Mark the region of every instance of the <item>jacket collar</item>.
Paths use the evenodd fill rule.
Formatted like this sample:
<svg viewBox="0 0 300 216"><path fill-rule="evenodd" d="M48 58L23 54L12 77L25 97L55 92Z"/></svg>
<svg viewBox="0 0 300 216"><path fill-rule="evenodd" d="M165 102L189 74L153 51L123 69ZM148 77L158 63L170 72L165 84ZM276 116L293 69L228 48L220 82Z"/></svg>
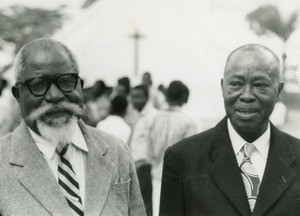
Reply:
<svg viewBox="0 0 300 216"><path fill-rule="evenodd" d="M72 213L60 188L55 178L33 139L24 121L23 121L16 130L12 133L12 140L9 158L9 162L13 165L12 169L18 169L19 173L17 177L19 181L41 204L45 208L53 215L61 215L72 216ZM86 170L86 204L85 211L86 215L100 215L104 207L109 192L113 174L114 166L106 157L109 147L109 139L107 136L95 129L92 129L87 126L80 120L79 125L88 147L89 151L87 155Z"/></svg>
<svg viewBox="0 0 300 216"><path fill-rule="evenodd" d="M270 147L264 175L260 188L260 190L254 211L252 215L257 216L263 215L280 197L284 193L295 177L295 175L290 166L296 158L290 144L286 138L285 134L280 131L271 124L271 134ZM240 172L228 133L227 122L227 116L221 122L216 125L215 130L214 140L211 147L210 156L213 164L210 173L211 177L242 215L250 215L250 210L244 186Z"/></svg>

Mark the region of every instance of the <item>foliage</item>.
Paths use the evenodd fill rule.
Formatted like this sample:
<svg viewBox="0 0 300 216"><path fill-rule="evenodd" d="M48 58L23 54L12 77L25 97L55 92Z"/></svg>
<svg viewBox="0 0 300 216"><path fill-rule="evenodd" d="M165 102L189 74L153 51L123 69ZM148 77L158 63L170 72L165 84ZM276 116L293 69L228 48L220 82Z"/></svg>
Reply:
<svg viewBox="0 0 300 216"><path fill-rule="evenodd" d="M5 42L12 43L15 45L15 53L26 43L40 37L47 37L51 36L54 32L62 26L64 16L62 12L62 6L56 10L48 10L37 8L30 8L22 6L12 6L5 9L0 10L0 49L4 47Z"/></svg>
<svg viewBox="0 0 300 216"><path fill-rule="evenodd" d="M292 13L289 18L287 22L283 22L278 9L276 6L272 5L266 5L260 7L246 15L249 22L254 21L258 22L262 28L273 32L285 40L287 40L290 35L294 30L294 26L297 21L298 17L297 12Z"/></svg>
<svg viewBox="0 0 300 216"><path fill-rule="evenodd" d="M85 1L82 6L82 8L88 8L89 7L97 1L98 0L85 0Z"/></svg>

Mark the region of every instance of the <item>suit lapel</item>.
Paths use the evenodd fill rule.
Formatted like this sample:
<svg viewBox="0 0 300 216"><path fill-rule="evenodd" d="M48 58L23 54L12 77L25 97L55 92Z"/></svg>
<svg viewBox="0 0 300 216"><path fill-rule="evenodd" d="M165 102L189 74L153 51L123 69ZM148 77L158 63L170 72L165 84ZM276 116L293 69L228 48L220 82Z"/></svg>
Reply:
<svg viewBox="0 0 300 216"><path fill-rule="evenodd" d="M83 134L88 147L87 159L86 164L86 198L85 215L100 215L105 205L109 193L112 180L114 167L113 164L106 159L105 156L108 150L108 144L98 135L91 133L81 121L79 124Z"/></svg>
<svg viewBox="0 0 300 216"><path fill-rule="evenodd" d="M210 174L215 182L227 197L242 215L250 215L250 210L244 186L240 172L232 146L229 137L227 127L227 120L225 117L215 128L217 133L215 137L216 137L212 147L211 153L211 157L213 161L212 168Z"/></svg>
<svg viewBox="0 0 300 216"><path fill-rule="evenodd" d="M13 135L12 140L12 144L10 154L10 162L13 166L20 167L20 172L18 176L19 182L31 193L34 198L38 200L44 208L52 214L57 214L69 216L72 216L72 212L70 211L67 203L50 169L38 148L35 144L31 136L25 123L23 121L20 126L16 130Z"/></svg>
<svg viewBox="0 0 300 216"><path fill-rule="evenodd" d="M267 162L263 179L260 188L260 190L256 204L253 214L255 216L259 216L264 214L280 197L286 190L295 178L295 173L291 170L290 166L295 159L295 156L288 142L283 134L273 126L271 128L271 136L270 147Z"/></svg>

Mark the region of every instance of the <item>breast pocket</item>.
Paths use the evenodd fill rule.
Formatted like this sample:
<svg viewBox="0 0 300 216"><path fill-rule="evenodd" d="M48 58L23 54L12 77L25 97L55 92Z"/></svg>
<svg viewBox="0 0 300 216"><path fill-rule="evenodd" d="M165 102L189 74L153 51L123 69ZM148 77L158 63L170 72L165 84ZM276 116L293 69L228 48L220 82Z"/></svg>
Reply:
<svg viewBox="0 0 300 216"><path fill-rule="evenodd" d="M119 183L112 183L111 188L111 190L115 193L127 193L129 192L130 180L130 179L125 182Z"/></svg>
<svg viewBox="0 0 300 216"><path fill-rule="evenodd" d="M111 185L110 198L109 196L110 201L113 205L114 210L118 212L121 215L128 215L129 203L130 182L130 178L129 178L125 181L127 182L116 183L112 183Z"/></svg>

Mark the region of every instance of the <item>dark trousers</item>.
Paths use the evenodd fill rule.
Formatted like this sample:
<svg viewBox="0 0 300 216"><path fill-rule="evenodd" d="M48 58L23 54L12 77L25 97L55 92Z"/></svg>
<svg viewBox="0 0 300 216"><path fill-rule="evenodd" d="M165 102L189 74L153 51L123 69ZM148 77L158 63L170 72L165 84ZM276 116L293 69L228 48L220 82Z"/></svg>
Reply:
<svg viewBox="0 0 300 216"><path fill-rule="evenodd" d="M138 168L137 169L137 174L139 181L142 197L145 205L147 216L152 216L152 186L151 169L151 165L147 164L143 165Z"/></svg>

